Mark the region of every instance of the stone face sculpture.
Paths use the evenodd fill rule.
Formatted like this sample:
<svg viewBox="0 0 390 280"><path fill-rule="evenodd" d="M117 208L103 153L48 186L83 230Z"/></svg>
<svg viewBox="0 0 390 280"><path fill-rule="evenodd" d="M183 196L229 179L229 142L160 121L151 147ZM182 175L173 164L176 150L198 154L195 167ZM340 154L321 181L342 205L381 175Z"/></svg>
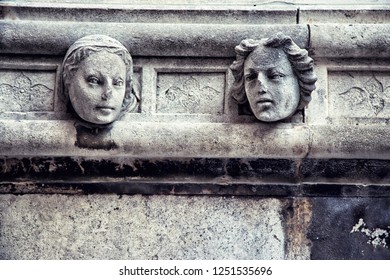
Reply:
<svg viewBox="0 0 390 280"><path fill-rule="evenodd" d="M315 88L315 83L317 79L313 71L313 61L308 55L307 51L298 47L291 38L280 33L276 33L274 37L257 40L250 39L244 40L235 48L236 54L236 59L230 67L235 80L231 89L232 97L240 104L244 104L248 103L252 112L258 120L266 122L273 122L285 119L290 117L307 105L311 99L311 93Z"/></svg>
<svg viewBox="0 0 390 280"><path fill-rule="evenodd" d="M72 108L81 120L92 126L96 125L107 126L120 118L126 111L130 110L136 106L138 102L138 98L132 88L133 62L129 52L121 43L114 39L104 35L90 35L77 40L68 50L65 56L62 67L63 90L65 98L69 100Z"/></svg>

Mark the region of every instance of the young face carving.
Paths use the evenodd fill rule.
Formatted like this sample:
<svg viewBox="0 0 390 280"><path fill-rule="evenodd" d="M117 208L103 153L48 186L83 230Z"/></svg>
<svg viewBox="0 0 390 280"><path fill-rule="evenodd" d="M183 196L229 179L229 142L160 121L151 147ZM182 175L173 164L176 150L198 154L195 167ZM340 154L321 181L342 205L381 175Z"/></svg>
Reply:
<svg viewBox="0 0 390 280"><path fill-rule="evenodd" d="M288 59L286 54L280 48L270 48L262 46L258 46L255 50L253 50L247 58L244 65L244 85L247 98L252 111L257 119L267 122L271 122L284 119L294 114L298 106L300 99L300 91L298 81L293 71L291 64Z"/></svg>
<svg viewBox="0 0 390 280"><path fill-rule="evenodd" d="M123 101L125 96L126 84L126 66L123 60L116 54L101 50L103 51L94 52L80 62L77 69L69 82L69 98L76 113L83 119L88 122L98 124L109 124L117 119L121 112Z"/></svg>

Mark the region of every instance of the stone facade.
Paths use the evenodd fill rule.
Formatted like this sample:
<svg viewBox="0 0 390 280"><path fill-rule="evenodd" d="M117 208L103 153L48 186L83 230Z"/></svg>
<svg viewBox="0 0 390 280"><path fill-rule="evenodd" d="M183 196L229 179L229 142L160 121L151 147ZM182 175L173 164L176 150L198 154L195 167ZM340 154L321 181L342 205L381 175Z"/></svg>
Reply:
<svg viewBox="0 0 390 280"><path fill-rule="evenodd" d="M93 1L26 1L1 1L0 9L0 259L390 259L389 243L390 155L389 133L390 99L390 7L386 1L344 1L345 5L307 1L287 1L290 5L272 1L217 1L213 4L202 1L167 1L163 4L150 0L128 1ZM235 80L229 67L237 58L235 48L242 40L272 38L277 33L292 39L297 48L308 52L316 78L315 87L310 92L311 99L302 109L297 105L288 117L268 122L254 115L254 107L239 104L230 94ZM64 97L63 62L69 48L79 39L96 33L116 39L133 57L131 88L135 106L105 123L88 121ZM277 72L275 83L286 74ZM110 67L110 61L93 64ZM92 84L103 84L93 76ZM263 58L255 67L263 67Z"/></svg>

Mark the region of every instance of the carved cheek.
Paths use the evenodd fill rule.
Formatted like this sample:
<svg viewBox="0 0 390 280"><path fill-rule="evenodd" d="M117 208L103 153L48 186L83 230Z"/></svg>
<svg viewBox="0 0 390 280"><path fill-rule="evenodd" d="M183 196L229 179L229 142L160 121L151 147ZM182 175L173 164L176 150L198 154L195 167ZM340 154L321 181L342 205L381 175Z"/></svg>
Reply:
<svg viewBox="0 0 390 280"><path fill-rule="evenodd" d="M256 97L255 96L258 90L258 85L257 80L253 80L249 81L245 81L245 89L247 96L248 100L251 100Z"/></svg>

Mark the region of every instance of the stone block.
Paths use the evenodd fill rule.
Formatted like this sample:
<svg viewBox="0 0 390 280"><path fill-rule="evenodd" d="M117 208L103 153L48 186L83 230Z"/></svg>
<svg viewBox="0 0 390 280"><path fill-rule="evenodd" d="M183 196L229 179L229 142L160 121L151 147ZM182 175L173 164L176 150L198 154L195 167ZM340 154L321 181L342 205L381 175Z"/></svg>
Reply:
<svg viewBox="0 0 390 280"><path fill-rule="evenodd" d="M27 195L23 196L3 195L0 199L0 259L155 259L284 259L284 234L281 213L283 202L275 199L246 199L221 197L141 196L94 195L88 196L44 195Z"/></svg>

